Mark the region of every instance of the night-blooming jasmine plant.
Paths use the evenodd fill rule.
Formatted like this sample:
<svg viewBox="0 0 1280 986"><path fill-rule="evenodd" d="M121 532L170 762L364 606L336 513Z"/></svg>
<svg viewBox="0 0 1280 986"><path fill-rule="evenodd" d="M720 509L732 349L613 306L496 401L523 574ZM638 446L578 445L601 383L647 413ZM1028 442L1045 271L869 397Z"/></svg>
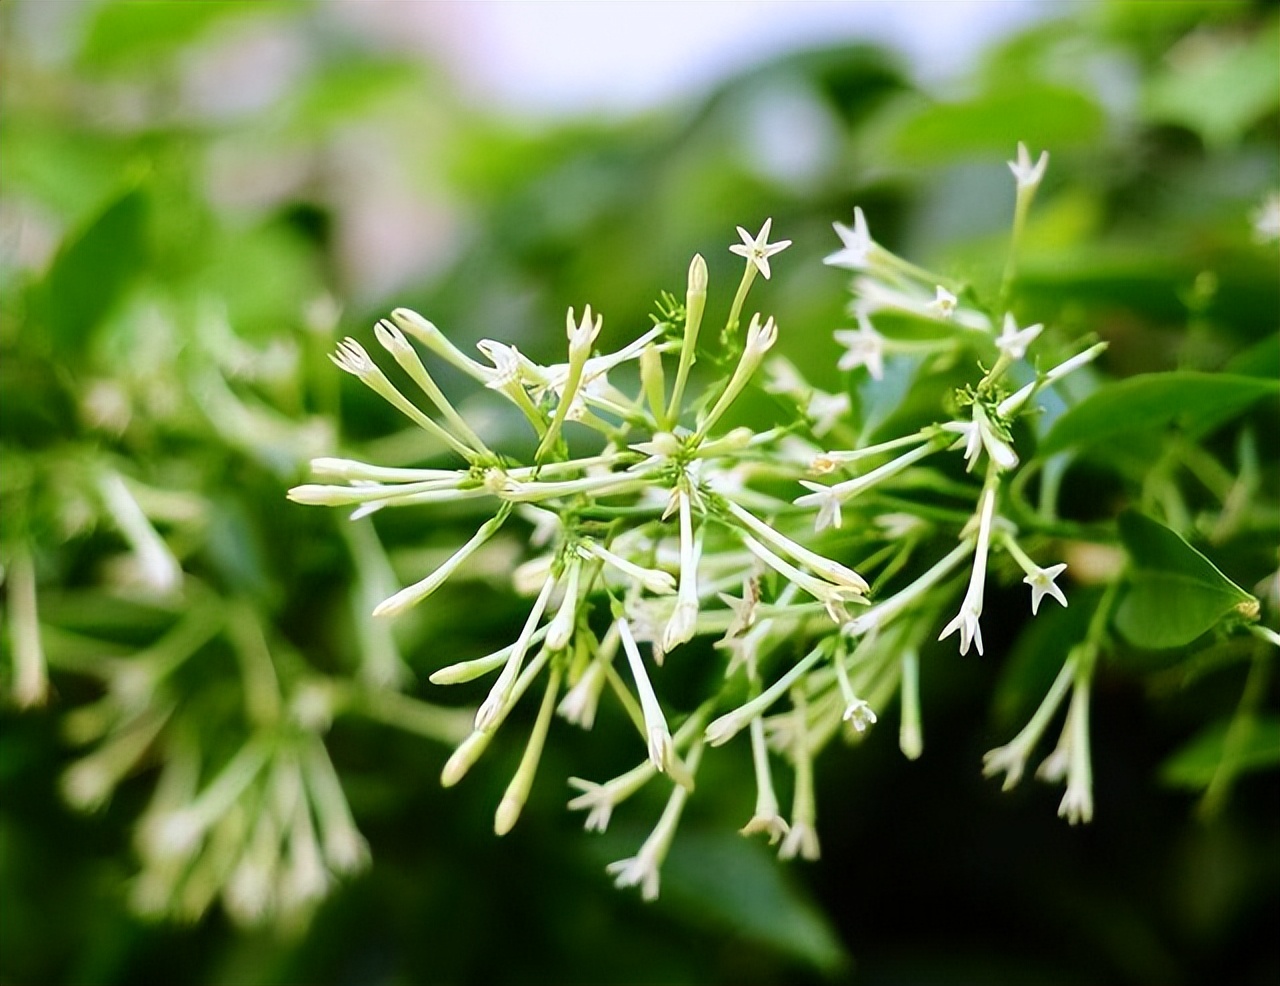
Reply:
<svg viewBox="0 0 1280 986"><path fill-rule="evenodd" d="M445 684L494 675L467 737L445 764L441 780L451 786L466 776L531 689L542 694L520 762L494 817L499 835L517 823L555 714L587 731L608 708L631 720L637 733L631 768L604 782L572 778L588 830L605 830L617 808L649 784L667 789L666 809L636 855L609 865L617 883L657 897L661 870L703 757L734 741L749 742L757 801L741 832L764 835L784 859L820 855L813 760L837 736L854 743L869 738L896 698L901 703L900 747L912 759L924 751L919 696L922 651L955 634L960 655L984 652L983 632L994 562L1007 557L1024 572L1034 614L1046 595L1066 606L1062 563L1038 563L1023 546L1045 542L1020 499L1020 472L1032 458L1036 394L1096 359L1103 346L1080 348L1036 324L1022 329L1007 304L1013 257L999 301L987 306L970 287L915 266L875 241L860 207L849 226L834 224L842 246L825 262L855 272L849 311L858 327L833 333L844 353L830 355L851 385L876 386L894 361L920 378L957 364L973 367L968 385L942 393L928 422L894 434L867 426L848 393L824 394L773 349L786 346L787 326L759 312L741 321L751 286L790 243L769 241L772 219L728 248L746 263L719 337L722 373L695 377L710 279L701 256L689 268L683 304L666 295L649 331L617 349L600 351L603 318L589 307L566 317L566 362L540 365L509 344L485 339L476 361L418 313L398 308L373 334L434 409L430 415L394 385L357 340L343 342L334 360L422 428L453 461L397 470L346 460L316 460L317 483L291 490L294 501L375 510L453 503L487 515L444 563L373 607L382 619L423 603L501 532L523 530L536 555L512 577L532 598L515 641L497 652L438 669L431 681ZM1073 823L1093 815L1087 709L1093 661L1074 651L1041 709L1014 742L989 754L984 768L1013 782L1070 690L1066 727L1046 775L1068 781L1062 812ZM510 404L531 430L536 451L522 463L470 424L435 383L413 342ZM724 673L706 694L673 695L664 680L670 664L715 661ZM1018 148L1016 236L1046 164ZM739 406L764 392L783 408L775 426L758 430L740 425ZM791 769L792 804L785 816L774 786L775 770ZM922 339L898 333L904 318L931 326Z"/></svg>

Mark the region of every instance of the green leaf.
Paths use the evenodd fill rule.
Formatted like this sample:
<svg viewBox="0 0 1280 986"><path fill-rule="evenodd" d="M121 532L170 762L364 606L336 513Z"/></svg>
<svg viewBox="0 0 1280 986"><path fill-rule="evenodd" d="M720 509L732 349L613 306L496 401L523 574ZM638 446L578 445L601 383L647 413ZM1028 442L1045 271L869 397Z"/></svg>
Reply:
<svg viewBox="0 0 1280 986"><path fill-rule="evenodd" d="M1220 146L1239 140L1253 123L1280 106L1280 60L1276 55L1280 40L1277 22L1244 42L1206 36L1199 45L1183 53L1185 57L1167 60L1168 70L1152 80L1145 94L1143 110L1147 120L1180 124L1199 134L1206 143Z"/></svg>
<svg viewBox="0 0 1280 986"><path fill-rule="evenodd" d="M1112 439L1124 434L1179 423L1191 427L1210 418L1217 422L1244 409L1261 398L1280 394L1280 382L1247 376L1178 371L1140 375L1103 387L1063 414L1041 444L1039 453L1047 456L1075 445L1090 444Z"/></svg>
<svg viewBox="0 0 1280 986"><path fill-rule="evenodd" d="M1221 573L1214 564L1169 528L1134 511L1127 511L1119 517L1120 535L1132 563L1128 588L1117 609L1114 623L1124 637L1135 646L1153 650L1187 645L1234 611L1248 617L1257 613L1258 601Z"/></svg>
<svg viewBox="0 0 1280 986"><path fill-rule="evenodd" d="M1166 760L1160 769L1160 781L1168 786L1191 789L1203 789L1209 784L1227 755L1227 737L1233 721L1225 719L1208 726L1189 742ZM1241 723L1242 734L1233 740L1239 747L1233 751L1230 766L1233 775L1280 766L1280 716L1261 716Z"/></svg>
<svg viewBox="0 0 1280 986"><path fill-rule="evenodd" d="M271 11L285 9L285 4L259 0L255 3L181 2L153 3L107 3L99 7L89 26L80 55L85 63L98 67L141 65L154 70L153 60L174 55L203 36L217 23L233 17L258 16Z"/></svg>
<svg viewBox="0 0 1280 986"><path fill-rule="evenodd" d="M681 832L662 870L662 898L700 923L710 924L803 961L830 976L848 966L848 956L823 912L796 887L768 853L741 836Z"/></svg>
<svg viewBox="0 0 1280 986"><path fill-rule="evenodd" d="M78 236L64 243L47 274L40 300L55 350L68 357L83 352L85 343L121 297L129 283L145 263L147 255L147 199L142 191L136 188L128 190L109 204Z"/></svg>
<svg viewBox="0 0 1280 986"><path fill-rule="evenodd" d="M1101 109L1089 96L1072 89L1034 83L1016 87L1002 88L969 101L929 104L908 114L902 112L892 132L884 135L884 147L896 160L937 163L992 153L1012 157L1018 141L1024 141L1033 153L1050 146L1055 150L1088 143L1100 135L1105 120Z"/></svg>

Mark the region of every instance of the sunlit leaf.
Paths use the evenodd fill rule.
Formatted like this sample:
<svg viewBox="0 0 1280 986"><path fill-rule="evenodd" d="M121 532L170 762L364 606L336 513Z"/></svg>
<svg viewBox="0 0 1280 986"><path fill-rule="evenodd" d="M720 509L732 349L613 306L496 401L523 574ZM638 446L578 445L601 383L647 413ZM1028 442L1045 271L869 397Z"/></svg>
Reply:
<svg viewBox="0 0 1280 986"><path fill-rule="evenodd" d="M1049 455L1075 445L1085 445L1113 439L1127 433L1162 427L1177 423L1195 424L1207 417L1240 411L1264 397L1280 394L1280 382L1244 376L1181 371L1137 376L1100 389L1084 401L1064 413L1040 445L1041 454Z"/></svg>
<svg viewBox="0 0 1280 986"><path fill-rule="evenodd" d="M1188 644L1233 612L1248 616L1257 613L1257 600L1221 573L1213 563L1169 528L1135 511L1128 511L1119 518L1120 535L1132 563L1129 584L1117 609L1115 622L1122 635L1135 646L1153 649L1176 647Z"/></svg>
<svg viewBox="0 0 1280 986"><path fill-rule="evenodd" d="M1209 144L1223 144L1238 139L1255 121L1280 106L1280 33L1273 27L1243 42L1228 37L1194 36L1186 39L1176 52L1178 57L1167 59L1165 71L1152 80L1145 94L1143 110L1149 120L1181 124L1196 132Z"/></svg>
<svg viewBox="0 0 1280 986"><path fill-rule="evenodd" d="M131 189L112 202L77 236L65 243L55 259L45 281L41 301L54 348L68 355L82 350L83 345L121 297L129 282L138 274L147 254L146 226L147 216L147 198L140 189Z"/></svg>

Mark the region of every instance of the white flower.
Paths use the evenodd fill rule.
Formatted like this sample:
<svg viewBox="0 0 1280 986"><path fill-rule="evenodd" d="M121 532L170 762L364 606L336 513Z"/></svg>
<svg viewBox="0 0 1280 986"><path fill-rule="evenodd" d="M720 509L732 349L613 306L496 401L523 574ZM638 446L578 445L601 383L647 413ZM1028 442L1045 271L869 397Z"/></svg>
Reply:
<svg viewBox="0 0 1280 986"><path fill-rule="evenodd" d="M1280 191L1268 196L1253 214L1252 220L1255 239L1261 243L1280 241Z"/></svg>
<svg viewBox="0 0 1280 986"><path fill-rule="evenodd" d="M584 557L595 556L613 568L630 578L650 592L659 595L668 595L676 592L676 579L667 572L643 567L620 556L594 541L586 541L578 550Z"/></svg>
<svg viewBox="0 0 1280 986"><path fill-rule="evenodd" d="M990 777L1003 772L1005 776L1002 786L1002 790L1008 791L1017 785L1023 775L1030 750L1029 745L1021 735L1012 742L986 752L983 756L983 776Z"/></svg>
<svg viewBox="0 0 1280 986"><path fill-rule="evenodd" d="M678 594L676 607L664 631L661 651L667 653L694 636L699 608L697 570L702 548L702 534L695 540L692 523L690 494L682 485L677 492L679 508L680 540L680 570Z"/></svg>
<svg viewBox="0 0 1280 986"><path fill-rule="evenodd" d="M936 296L934 301L927 306L932 311L944 319L950 319L954 315L958 300L956 295L940 285L936 287Z"/></svg>
<svg viewBox="0 0 1280 986"><path fill-rule="evenodd" d="M665 772L672 766L674 759L674 749L668 726L644 666L641 656L626 619L620 617L616 623L621 641L637 688L643 715L650 761L657 770Z"/></svg>
<svg viewBox="0 0 1280 986"><path fill-rule="evenodd" d="M869 255L874 245L864 215L860 207L854 207L854 225L853 229L840 223L833 223L833 227L843 245L842 249L827 256L824 260L824 264L854 270L863 270L868 264Z"/></svg>
<svg viewBox="0 0 1280 986"><path fill-rule="evenodd" d="M775 811L765 814L759 812L755 813L745 826L739 830L741 835L748 836L756 834L766 834L770 845L774 845L782 838L788 834L790 827L782 816Z"/></svg>
<svg viewBox="0 0 1280 986"><path fill-rule="evenodd" d="M805 415L810 420L813 433L818 436L822 436L831 430L852 408L848 393L832 394L814 390L805 409Z"/></svg>
<svg viewBox="0 0 1280 986"><path fill-rule="evenodd" d="M972 642L975 646L980 657L984 652L979 619L981 615L981 600L974 604L967 596L959 613L943 630L938 639L942 640L958 630L960 635L959 647L961 655L966 655Z"/></svg>
<svg viewBox="0 0 1280 986"><path fill-rule="evenodd" d="M494 364L494 370L486 383L486 388L504 390L514 385L522 385L525 377L525 362L515 346L511 346L488 339L483 339L476 343L478 349Z"/></svg>
<svg viewBox="0 0 1280 986"><path fill-rule="evenodd" d="M1015 177L1019 191L1025 188L1035 189L1040 183L1047 167L1049 156L1047 151L1043 152L1033 166L1028 150L1023 142L1019 142L1017 148L1017 159L1007 163Z"/></svg>
<svg viewBox="0 0 1280 986"><path fill-rule="evenodd" d="M884 373L884 354L885 342L884 337L875 330L870 321L864 314L858 314L859 328L856 330L836 330L833 334L834 340L846 349L837 362L838 369L845 371L852 370L859 366L865 366L873 379L882 380Z"/></svg>
<svg viewBox="0 0 1280 986"><path fill-rule="evenodd" d="M768 317L764 323L759 322L759 313L755 313L748 327L744 343L743 361L751 360L757 361L775 344L777 337L777 325L772 317Z"/></svg>
<svg viewBox="0 0 1280 986"><path fill-rule="evenodd" d="M869 725L873 725L878 721L878 717L867 701L856 697L852 702L847 705L842 715L842 719L849 722L858 733L864 732Z"/></svg>
<svg viewBox="0 0 1280 986"><path fill-rule="evenodd" d="M975 644L979 655L984 654L979 620L983 607L986 568L993 520L996 491L989 485L984 493L979 516L979 527L970 581L959 613L944 629L938 639L943 639L958 630L960 635L960 654L966 655L971 642Z"/></svg>
<svg viewBox="0 0 1280 986"><path fill-rule="evenodd" d="M774 394L781 394L793 397L798 401L805 399L812 389L792 363L783 356L773 356L765 366L767 378L763 386L766 392Z"/></svg>
<svg viewBox="0 0 1280 986"><path fill-rule="evenodd" d="M783 841L778 854L780 859L788 860L798 856L809 861L817 861L820 857L820 846L816 828L810 823L798 820L793 822Z"/></svg>
<svg viewBox="0 0 1280 986"><path fill-rule="evenodd" d="M566 318L566 333L568 338L571 361L575 356L586 356L601 331L602 325L602 316L596 316L593 322L591 305L587 304L584 308L581 323L575 323L573 307L569 307Z"/></svg>
<svg viewBox="0 0 1280 986"><path fill-rule="evenodd" d="M995 342L1001 352L1012 360L1019 360L1024 358L1028 347L1039 335L1043 329L1043 325L1038 323L1019 330L1011 313L1005 313L1001 334Z"/></svg>
<svg viewBox="0 0 1280 986"><path fill-rule="evenodd" d="M590 809L583 827L587 831L603 832L607 829L615 803L615 792L609 784L600 784L572 776L567 783L583 792L568 803L569 810Z"/></svg>
<svg viewBox="0 0 1280 986"><path fill-rule="evenodd" d="M1058 816L1066 818L1069 824L1075 825L1082 821L1086 823L1091 822L1093 815L1093 800L1091 788L1084 786L1079 786L1069 783L1058 810Z"/></svg>
<svg viewBox="0 0 1280 986"><path fill-rule="evenodd" d="M743 242L729 247L732 252L745 258L768 280L771 275L768 258L780 252L789 246L792 241L786 240L771 244L766 241L771 230L772 218L767 218L758 235L753 238L744 227L738 226L737 230Z"/></svg>
<svg viewBox="0 0 1280 986"><path fill-rule="evenodd" d="M1050 595L1064 607L1068 605L1067 600L1060 587L1055 584L1055 580L1067 567L1065 562L1045 568L1038 568L1027 574L1023 581L1032 587L1032 600L1031 604L1033 615L1037 614L1039 604L1045 595Z"/></svg>
<svg viewBox="0 0 1280 986"><path fill-rule="evenodd" d="M964 458L968 464L967 471L972 471L976 465L980 451L985 449L990 459L1002 470L1008 470L1017 466L1019 459L1012 447L997 431L981 403L975 402L973 406L973 420L969 422L948 422L941 426L943 430L953 432L962 436L951 448L965 447Z"/></svg>
<svg viewBox="0 0 1280 986"><path fill-rule="evenodd" d="M660 861L658 857L658 845L646 840L636 856L608 864L606 871L616 877L614 886L621 888L640 886L643 899L650 902L659 896L660 871Z"/></svg>
<svg viewBox="0 0 1280 986"><path fill-rule="evenodd" d="M606 681L606 673L605 664L600 660L592 660L583 672L578 680L566 693L557 708L557 713L567 721L589 731L593 726L600 694Z"/></svg>
<svg viewBox="0 0 1280 986"><path fill-rule="evenodd" d="M744 634L756 622L756 612L760 597L759 578L749 577L743 580L742 595L740 599L724 593L719 593L719 598L733 613L732 620L722 639L726 641Z"/></svg>
<svg viewBox="0 0 1280 986"><path fill-rule="evenodd" d="M815 531L820 532L828 527L840 528L842 524L841 505L843 499L837 486L827 486L802 480L800 484L813 492L800 497L795 501L798 506L818 506L818 512L815 523Z"/></svg>

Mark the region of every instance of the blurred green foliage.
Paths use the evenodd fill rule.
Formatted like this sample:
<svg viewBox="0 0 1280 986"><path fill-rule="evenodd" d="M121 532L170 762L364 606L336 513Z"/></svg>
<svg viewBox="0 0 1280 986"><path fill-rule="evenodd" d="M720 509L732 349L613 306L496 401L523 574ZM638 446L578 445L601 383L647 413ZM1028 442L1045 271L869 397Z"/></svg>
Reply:
<svg viewBox="0 0 1280 986"><path fill-rule="evenodd" d="M520 749L500 745L467 785L442 793L436 779L459 721L437 707L427 673L507 641L522 615L502 586L516 547L497 542L486 570L387 631L363 618L391 573L368 529L284 501L311 457L341 444L382 462L419 462L437 451L328 364L334 341L401 303L425 312L463 347L495 334L542 360L557 350L564 308L591 302L612 348L642 329L659 288L678 289L691 252L707 256L713 283L729 281L731 228L764 219L795 243L767 290L784 332L778 346L827 390L840 386L830 331L843 325L844 285L817 261L834 246L827 224L861 204L883 242L994 294L1013 202L1002 162L1022 139L1054 158L1027 232L1019 292L1025 318L1109 340L1108 371L1132 380L1045 422L1051 448L1086 447L1071 465L1064 514L1082 524L1109 521L1129 494L1180 534L1120 529L1138 565L1215 584L1227 609L1239 587L1273 601L1275 557L1279 292L1275 248L1251 241L1251 214L1280 183L1280 61L1274 8L1241 2L1087 4L1002 43L953 96L924 89L892 54L861 45L787 56L742 73L695 100L634 119L528 122L471 106L437 67L384 47L321 3L28 3L0 5L0 551L5 568L6 674L18 665L16 573L31 567L52 685L45 707L0 712L0 983L531 982L1275 982L1280 967L1271 933L1280 919L1280 806L1273 768L1279 757L1275 676L1228 638L1187 654L1143 649L1183 643L1219 617L1179 607L1177 627L1148 619L1100 676L1095 696L1098 821L1083 833L1053 819L1049 795L1026 787L1005 798L979 777L980 755L1024 716L1064 656L1052 650L1078 608L992 627L986 660L929 651L925 759L905 765L884 733L820 766L824 861L809 870L783 869L733 832L750 810L741 764L709 765L653 907L615 893L601 869L639 839L623 826L596 842L579 834L559 779L616 770L625 722L602 721L588 739L554 735L524 822L499 842L489 816ZM285 701L340 682L345 696L325 741L373 854L372 869L339 886L308 924L240 931L216 908L189 925L146 922L132 914L133 826L155 788L155 763L143 757L95 815L73 815L61 797L92 709L120 686L106 671L197 633L171 681L174 722L208 735L211 759L227 758L257 727L246 626L267 649ZM400 577L444 556L458 533L436 515L380 519L378 532ZM137 568L146 551L104 494L118 476L186 573L181 592L161 592ZM1212 494L1252 467L1255 527L1199 524ZM887 390L858 385L864 415L912 414ZM1168 424L1214 457L1170 460ZM1185 794L1227 787L1205 820ZM1177 504L1152 476L1191 475ZM797 115L807 121L798 153L780 150ZM1241 689L1254 705L1241 728Z"/></svg>

